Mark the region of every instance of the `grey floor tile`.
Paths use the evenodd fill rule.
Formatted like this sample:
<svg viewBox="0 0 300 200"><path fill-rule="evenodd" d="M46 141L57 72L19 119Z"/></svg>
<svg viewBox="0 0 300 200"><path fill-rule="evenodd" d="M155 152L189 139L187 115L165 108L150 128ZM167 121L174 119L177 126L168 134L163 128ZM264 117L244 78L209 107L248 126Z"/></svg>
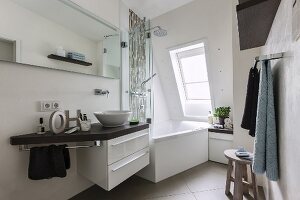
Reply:
<svg viewBox="0 0 300 200"><path fill-rule="evenodd" d="M233 199L227 197L224 193L226 174L226 165L210 162L200 165L189 170L167 179L156 184L138 177L134 176L124 182L112 190L108 192L96 185L70 199L73 200L224 200ZM233 190L233 185L230 189ZM248 200L250 198L244 198Z"/></svg>
<svg viewBox="0 0 300 200"><path fill-rule="evenodd" d="M228 198L225 194L223 189L216 189L218 190L213 190L201 192L194 193L195 196L197 200L227 200L231 198Z"/></svg>
<svg viewBox="0 0 300 200"><path fill-rule="evenodd" d="M118 186L112 190L108 192L96 185L81 193L70 199L73 200L100 200L98 199L105 200L143 200L151 198L168 197L166 196L185 194L189 194L190 192L184 181L176 177L172 177L166 180L160 182L156 184L138 177L134 176Z"/></svg>
<svg viewBox="0 0 300 200"><path fill-rule="evenodd" d="M137 186L140 185L147 185L148 181L139 178L134 176L121 184L112 190L110 191L106 191L100 187L96 185L70 199L71 200L140 200L138 193L139 190Z"/></svg>
<svg viewBox="0 0 300 200"><path fill-rule="evenodd" d="M183 173L184 178L187 185L191 192L199 192L214 189L221 189L225 188L226 178L226 172L227 168L226 165L216 163L212 162L207 162L207 163L200 165L189 170Z"/></svg>
<svg viewBox="0 0 300 200"><path fill-rule="evenodd" d="M185 183L183 178L179 176L175 176L155 184L150 182L148 184L144 185L140 185L136 188L138 189L137 194L141 197L148 199L146 198L155 198L168 196L173 195L187 194L191 193L186 184Z"/></svg>
<svg viewBox="0 0 300 200"><path fill-rule="evenodd" d="M149 200L197 200L195 196L192 194L182 194L180 195L175 195L164 197L156 198L146 199Z"/></svg>

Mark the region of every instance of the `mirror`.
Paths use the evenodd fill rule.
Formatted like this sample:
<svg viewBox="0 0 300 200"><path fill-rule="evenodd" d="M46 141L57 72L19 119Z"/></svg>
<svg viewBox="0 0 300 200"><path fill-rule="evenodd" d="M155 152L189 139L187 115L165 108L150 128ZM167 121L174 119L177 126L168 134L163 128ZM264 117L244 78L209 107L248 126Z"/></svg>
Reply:
<svg viewBox="0 0 300 200"><path fill-rule="evenodd" d="M112 78L116 79L120 78L121 66L121 52L120 33L119 29L109 24L95 15L68 0L2 0L0 10L0 60L56 69Z"/></svg>

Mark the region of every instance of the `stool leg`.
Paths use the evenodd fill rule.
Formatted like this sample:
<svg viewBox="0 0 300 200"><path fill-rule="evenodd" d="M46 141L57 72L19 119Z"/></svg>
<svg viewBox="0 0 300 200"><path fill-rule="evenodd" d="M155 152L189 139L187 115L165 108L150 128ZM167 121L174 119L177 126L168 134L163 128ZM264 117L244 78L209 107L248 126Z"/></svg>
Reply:
<svg viewBox="0 0 300 200"><path fill-rule="evenodd" d="M256 177L252 170L252 166L250 166L251 168L251 174L252 184L253 192L254 200L258 200L257 188L256 181Z"/></svg>
<svg viewBox="0 0 300 200"><path fill-rule="evenodd" d="M242 200L243 198L243 181L242 183L243 179L243 165L242 165L237 162L235 162L235 172L234 191L233 200Z"/></svg>
<svg viewBox="0 0 300 200"><path fill-rule="evenodd" d="M231 178L233 166L233 164L232 160L229 160L228 163L227 174L226 185L225 194L228 195L230 194Z"/></svg>
<svg viewBox="0 0 300 200"><path fill-rule="evenodd" d="M245 182L248 182L248 176L247 165L245 165L247 164L243 165L243 177ZM244 187L244 192L245 194L249 194L249 188L248 187Z"/></svg>

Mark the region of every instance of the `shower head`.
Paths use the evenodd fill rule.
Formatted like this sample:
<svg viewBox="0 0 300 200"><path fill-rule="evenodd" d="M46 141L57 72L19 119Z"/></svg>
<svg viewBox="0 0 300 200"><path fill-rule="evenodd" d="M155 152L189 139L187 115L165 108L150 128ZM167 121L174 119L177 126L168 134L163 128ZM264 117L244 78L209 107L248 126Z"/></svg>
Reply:
<svg viewBox="0 0 300 200"><path fill-rule="evenodd" d="M155 36L160 37L168 36L166 35L168 34L167 30L163 29L162 28L158 26L158 30L156 30L153 32Z"/></svg>
<svg viewBox="0 0 300 200"><path fill-rule="evenodd" d="M147 32L152 30L158 28L157 30L153 31L154 35L158 37L162 37L167 36L168 33L167 30L163 29L159 26L154 26L156 27L151 28L145 31Z"/></svg>

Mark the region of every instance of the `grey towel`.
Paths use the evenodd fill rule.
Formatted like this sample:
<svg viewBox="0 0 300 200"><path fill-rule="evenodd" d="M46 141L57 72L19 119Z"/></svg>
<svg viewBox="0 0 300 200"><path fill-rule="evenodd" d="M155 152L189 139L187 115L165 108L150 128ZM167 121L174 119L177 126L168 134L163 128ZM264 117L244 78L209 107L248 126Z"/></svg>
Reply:
<svg viewBox="0 0 300 200"><path fill-rule="evenodd" d="M274 103L273 86L273 81L271 68L270 61L263 61L260 76L260 82L258 102L258 106L256 122L255 145L254 149L255 149L254 153L253 170L255 173L262 174L265 172L269 180L275 181L278 180L278 164L277 145L277 141L276 124Z"/></svg>

